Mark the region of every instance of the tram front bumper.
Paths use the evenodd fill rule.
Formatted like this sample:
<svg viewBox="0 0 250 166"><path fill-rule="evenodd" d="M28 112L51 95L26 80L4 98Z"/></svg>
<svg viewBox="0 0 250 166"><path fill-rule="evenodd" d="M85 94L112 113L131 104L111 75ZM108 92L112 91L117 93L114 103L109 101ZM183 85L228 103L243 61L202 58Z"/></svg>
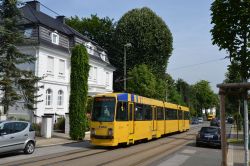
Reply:
<svg viewBox="0 0 250 166"><path fill-rule="evenodd" d="M92 145L101 146L116 146L118 145L118 141L116 139L115 140L113 136L103 136L97 135L93 135L92 134L91 139L90 141Z"/></svg>

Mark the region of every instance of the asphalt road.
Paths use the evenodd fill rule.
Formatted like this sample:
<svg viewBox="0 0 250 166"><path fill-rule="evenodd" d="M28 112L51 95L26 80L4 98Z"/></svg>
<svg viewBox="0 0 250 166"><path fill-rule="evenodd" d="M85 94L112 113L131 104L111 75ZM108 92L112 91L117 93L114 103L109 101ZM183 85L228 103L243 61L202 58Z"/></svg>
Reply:
<svg viewBox="0 0 250 166"><path fill-rule="evenodd" d="M31 155L25 155L21 153L17 153L0 156L0 165L64 165L120 165L118 166L127 165L168 165L172 166L183 165L219 165L221 158L220 159L221 154L219 149L208 148L204 147L198 148L194 146L195 136L202 124L191 126L190 132L186 132L169 136L145 143L141 143L130 147L108 148L100 148L91 146L87 141L80 143L76 143L49 147L39 148ZM205 122L203 125L207 125Z"/></svg>
<svg viewBox="0 0 250 166"><path fill-rule="evenodd" d="M172 154L171 154L149 164L149 165L160 166L220 166L221 164L221 154L222 156L221 150L213 147L204 146L200 147L196 147L195 142L194 140L179 150ZM226 125L227 136L228 135L229 136L231 128L231 125Z"/></svg>

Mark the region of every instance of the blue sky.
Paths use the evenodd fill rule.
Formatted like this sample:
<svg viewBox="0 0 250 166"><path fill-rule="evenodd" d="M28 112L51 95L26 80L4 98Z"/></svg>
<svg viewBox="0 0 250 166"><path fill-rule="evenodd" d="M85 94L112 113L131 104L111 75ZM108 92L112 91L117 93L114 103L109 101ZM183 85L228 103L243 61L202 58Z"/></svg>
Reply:
<svg viewBox="0 0 250 166"><path fill-rule="evenodd" d="M210 82L213 90L217 92L216 84L221 83L224 79L225 72L229 63L228 59L220 60L227 56L226 51L219 51L217 46L212 46L210 30L212 26L210 23L211 22L210 11L212 0L132 0L70 0L72 1L64 0L39 0L43 4L61 15L68 17L76 15L80 17L88 17L92 14L96 14L100 17L109 16L107 17L114 18L116 22L126 12L134 8L140 8L145 6L150 8L165 21L173 35L173 45L174 49L172 55L169 60L167 71L175 79L182 78L190 84L193 84L202 79ZM50 15L54 15L45 9L44 11Z"/></svg>

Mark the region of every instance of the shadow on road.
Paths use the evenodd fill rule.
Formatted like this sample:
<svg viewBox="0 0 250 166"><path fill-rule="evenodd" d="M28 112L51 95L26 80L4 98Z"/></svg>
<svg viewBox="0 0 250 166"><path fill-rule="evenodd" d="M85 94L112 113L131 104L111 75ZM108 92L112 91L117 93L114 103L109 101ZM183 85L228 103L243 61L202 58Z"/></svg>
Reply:
<svg viewBox="0 0 250 166"><path fill-rule="evenodd" d="M12 157L22 155L24 155L23 151L14 151L16 152L12 152L4 153L0 154L0 160L1 158Z"/></svg>
<svg viewBox="0 0 250 166"><path fill-rule="evenodd" d="M188 143L186 146L194 147L201 148L205 148L216 149L220 149L218 147L214 146L202 145L198 147L197 147L195 142L190 142L192 143Z"/></svg>

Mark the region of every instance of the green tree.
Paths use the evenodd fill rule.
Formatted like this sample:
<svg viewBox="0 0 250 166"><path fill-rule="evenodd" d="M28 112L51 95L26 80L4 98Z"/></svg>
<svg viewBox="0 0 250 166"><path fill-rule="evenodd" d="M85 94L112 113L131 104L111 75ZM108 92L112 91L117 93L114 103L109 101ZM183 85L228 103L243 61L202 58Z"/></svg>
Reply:
<svg viewBox="0 0 250 166"><path fill-rule="evenodd" d="M136 66L131 70L128 73L128 92L133 93L139 94L146 97L153 98L161 100L165 100L166 98L166 93L167 87L166 80L160 79L156 79L156 78L152 72L152 71L147 65L143 64Z"/></svg>
<svg viewBox="0 0 250 166"><path fill-rule="evenodd" d="M150 68L151 68L154 74L157 78L161 78L164 76L166 69L168 60L172 52L172 42L173 40L172 35L169 29L163 20L147 7L144 7L140 9L134 9L124 14L117 24L114 35L114 45L117 50L123 50L126 43L131 43L132 47L127 50L127 70L133 69L135 65L141 64L145 64ZM123 70L122 66L123 62L123 54L117 53L109 53L110 61L117 69L114 75L115 79L122 76ZM122 90L118 87L115 87L117 91L118 90Z"/></svg>
<svg viewBox="0 0 250 166"><path fill-rule="evenodd" d="M202 80L193 85L192 90L192 102L194 106L195 109L197 109L199 115L203 114L202 113L202 109L208 109L214 107L216 107L218 104L218 99L217 95L213 92L210 86L208 81Z"/></svg>
<svg viewBox="0 0 250 166"><path fill-rule="evenodd" d="M17 7L17 0L0 0L0 18L1 22L0 31L0 92L2 92L2 96L0 100L0 105L4 105L4 113L8 113L9 107L15 105L19 101L24 102L24 106L30 110L36 109L33 106L38 102L37 97L40 96L36 94L39 88L36 84L41 78L35 76L34 71L28 70L25 67L25 66L34 64L35 58L34 56L21 53L17 48L24 43L22 34L20 32L20 28L18 25L18 21L22 19L18 8Z"/></svg>
<svg viewBox="0 0 250 166"><path fill-rule="evenodd" d="M238 93L235 93L235 95L229 95L225 96L225 100L226 104L225 103L225 108L227 111L227 115L233 116L234 119L237 126L237 130L241 130L242 122L243 118L242 120L243 115L240 110L242 110L243 105L242 104L241 96L237 95L236 94ZM225 73L226 80L225 78L224 83L230 83L241 82L241 77L238 69L237 68L238 66L233 63L232 64L228 66L228 70L226 74ZM238 135L237 133L237 137L238 139Z"/></svg>
<svg viewBox="0 0 250 166"><path fill-rule="evenodd" d="M100 18L96 15L91 15L90 18L81 18L81 19L77 16L66 19L66 24L70 26L76 30L89 38L94 41L98 43L98 44L109 52L112 51L113 47L112 48L113 41L112 43L113 35L113 34L115 30L115 24L114 20L108 17Z"/></svg>
<svg viewBox="0 0 250 166"><path fill-rule="evenodd" d="M86 112L88 88L88 84L87 84L89 69L88 59L88 55L85 47L81 45L77 45L72 49L71 64L70 86L70 94L69 107L70 129L70 137L74 140L79 140L83 139L85 135L86 121Z"/></svg>
<svg viewBox="0 0 250 166"><path fill-rule="evenodd" d="M176 104L185 105L185 103L183 102L181 94L177 91L177 89L175 81L169 74L165 74L165 78L167 86L166 94L167 98L166 100L169 102L175 103Z"/></svg>
<svg viewBox="0 0 250 166"><path fill-rule="evenodd" d="M188 106L190 105L190 97L191 89L189 84L182 79L178 79L176 82L176 87L178 92L181 96L182 97L182 101L184 101L185 105Z"/></svg>
<svg viewBox="0 0 250 166"><path fill-rule="evenodd" d="M147 97L154 97L156 94L155 88L156 86L156 79L151 70L144 64L136 66L133 69L128 72L128 88L127 90L128 92L138 94Z"/></svg>
<svg viewBox="0 0 250 166"><path fill-rule="evenodd" d="M211 8L212 14L211 13L213 27L211 30L212 36L212 40L213 44L217 44L219 47L219 49L225 49L229 54L231 62L234 63L235 69L238 69L242 79L246 80L250 75L250 51L249 47L250 31L250 0L215 0L212 4Z"/></svg>
<svg viewBox="0 0 250 166"><path fill-rule="evenodd" d="M166 88L168 88L166 78L161 79L159 78L157 79L156 77L156 85L155 89L156 93L154 97L154 98L164 101L166 101L166 94L168 89Z"/></svg>
<svg viewBox="0 0 250 166"><path fill-rule="evenodd" d="M211 31L212 35L212 40L213 44L217 44L220 49L225 49L229 54L230 60L234 67L233 68L239 72L242 80L246 83L250 75L250 41L249 43L250 37L250 0L215 0L212 4L211 8L212 14L212 23L214 25ZM244 98L244 104L245 112L247 112L248 108L247 100Z"/></svg>
<svg viewBox="0 0 250 166"><path fill-rule="evenodd" d="M225 98L227 104L225 106L227 111L227 115L228 114L232 115L239 110L239 104L240 96L234 95L229 95L231 96L226 96L226 100ZM234 68L237 68L237 65L232 64L228 66L228 71L225 75L226 79L225 78L224 83L230 83L241 82L241 77L239 72L240 71Z"/></svg>

